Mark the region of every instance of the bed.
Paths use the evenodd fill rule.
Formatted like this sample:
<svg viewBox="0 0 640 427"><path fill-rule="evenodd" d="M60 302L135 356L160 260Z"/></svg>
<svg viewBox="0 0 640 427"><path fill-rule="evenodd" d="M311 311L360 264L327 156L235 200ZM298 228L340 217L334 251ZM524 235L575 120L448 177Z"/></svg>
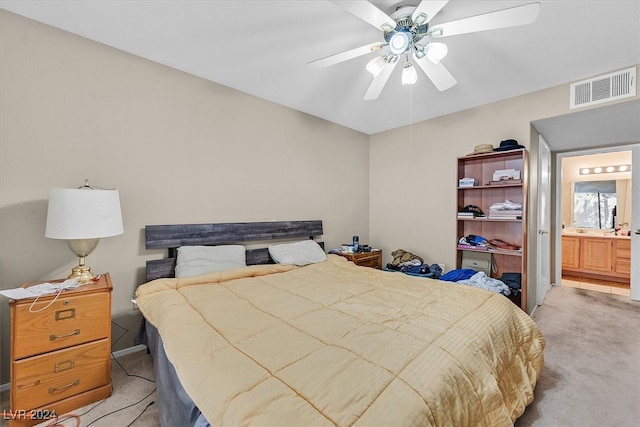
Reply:
<svg viewBox="0 0 640 427"><path fill-rule="evenodd" d="M147 325L148 345L154 359L158 389L158 407L163 426L206 425L314 426L318 425L511 426L533 399L534 389L543 365L544 338L532 319L504 296L476 288L358 266L335 254L302 266L281 262L274 264L269 247L287 246L282 239L309 243L322 234L322 221L147 226L146 232L147 248L171 248L168 259L148 261L147 270L149 282L139 287L135 295ZM172 277L176 267L175 248L203 245L232 245L271 241L266 248L246 249L246 265L196 276Z"/></svg>

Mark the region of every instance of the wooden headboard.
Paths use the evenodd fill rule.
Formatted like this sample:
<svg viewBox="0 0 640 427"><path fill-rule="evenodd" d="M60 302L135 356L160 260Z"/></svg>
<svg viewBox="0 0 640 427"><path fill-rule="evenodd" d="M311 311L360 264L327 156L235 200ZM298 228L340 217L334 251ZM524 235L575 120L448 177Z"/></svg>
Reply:
<svg viewBox="0 0 640 427"><path fill-rule="evenodd" d="M176 249L181 246L239 244L246 244L281 239L296 239L307 238L312 239L323 234L322 220L310 220L308 221L283 221L228 223L196 224L150 225L145 226L145 244L147 249L168 249L168 258L157 260L146 261L146 281L167 277L175 277ZM248 249L246 253L247 265L274 263L268 252L268 247L253 249Z"/></svg>

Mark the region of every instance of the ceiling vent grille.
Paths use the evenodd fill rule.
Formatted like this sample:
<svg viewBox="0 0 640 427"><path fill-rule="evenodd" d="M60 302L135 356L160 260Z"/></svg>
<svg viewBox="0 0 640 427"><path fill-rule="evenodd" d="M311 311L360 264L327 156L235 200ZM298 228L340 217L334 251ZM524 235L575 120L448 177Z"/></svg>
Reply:
<svg viewBox="0 0 640 427"><path fill-rule="evenodd" d="M636 67L628 69L570 84L570 109L578 108L601 103L611 101L636 95Z"/></svg>

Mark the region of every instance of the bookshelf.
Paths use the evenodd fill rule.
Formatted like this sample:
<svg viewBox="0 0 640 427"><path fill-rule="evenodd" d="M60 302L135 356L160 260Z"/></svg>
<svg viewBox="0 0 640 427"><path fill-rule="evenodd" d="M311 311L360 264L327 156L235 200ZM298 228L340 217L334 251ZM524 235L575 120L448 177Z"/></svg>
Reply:
<svg viewBox="0 0 640 427"><path fill-rule="evenodd" d="M465 156L457 158L457 213L461 212L465 206L472 205L481 209L485 216L457 215L457 238L472 235L481 236L490 241L504 242L511 245L507 248L496 247L482 248L464 247L456 243L457 259L457 268L461 268L464 251L488 252L492 254L494 267L491 276L499 279L503 273L521 273L521 292L517 295L508 297L516 304L526 311L526 296L527 292L526 265L527 236L526 231L527 174L528 158L526 149L514 150ZM520 171L520 178L494 180L496 171L511 170ZM492 206L503 204L508 201L521 205L521 209L503 211L491 210ZM462 178L470 178L475 185L459 185Z"/></svg>

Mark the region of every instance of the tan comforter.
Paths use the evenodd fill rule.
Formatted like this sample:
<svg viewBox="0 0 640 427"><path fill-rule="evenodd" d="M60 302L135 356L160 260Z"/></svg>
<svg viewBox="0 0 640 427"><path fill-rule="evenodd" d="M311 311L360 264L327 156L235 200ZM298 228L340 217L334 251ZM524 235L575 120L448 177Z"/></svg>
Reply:
<svg viewBox="0 0 640 427"><path fill-rule="evenodd" d="M533 391L543 364L544 338L532 319L503 296L471 287L356 266L341 257L330 255L327 262L297 268L280 265L257 266L185 279L159 279L139 287L136 298L144 317L160 331L168 358L172 362L186 391L212 425L311 426L320 425L457 426L510 426L533 398Z"/></svg>

